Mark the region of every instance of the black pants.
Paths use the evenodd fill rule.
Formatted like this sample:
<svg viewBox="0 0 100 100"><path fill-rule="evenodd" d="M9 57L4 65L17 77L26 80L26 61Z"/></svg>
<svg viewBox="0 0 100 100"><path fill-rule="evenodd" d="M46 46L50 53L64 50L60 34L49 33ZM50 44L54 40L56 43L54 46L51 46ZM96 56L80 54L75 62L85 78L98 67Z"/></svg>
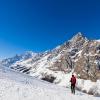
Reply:
<svg viewBox="0 0 100 100"><path fill-rule="evenodd" d="M75 93L75 84L71 84L71 91L74 95Z"/></svg>

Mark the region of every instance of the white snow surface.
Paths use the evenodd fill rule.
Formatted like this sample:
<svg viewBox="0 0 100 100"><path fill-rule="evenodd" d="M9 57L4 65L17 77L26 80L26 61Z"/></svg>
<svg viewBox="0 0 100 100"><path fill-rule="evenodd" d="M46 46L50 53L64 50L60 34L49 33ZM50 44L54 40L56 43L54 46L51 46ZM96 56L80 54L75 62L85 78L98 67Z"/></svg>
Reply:
<svg viewBox="0 0 100 100"><path fill-rule="evenodd" d="M71 94L70 90L69 88L65 88L63 87L57 86L53 84L39 80L29 76L19 73L13 71L6 68L7 69L1 68L0 69L0 100L100 100L100 97L94 97L87 94L82 93L78 91L77 90L75 95Z"/></svg>
<svg viewBox="0 0 100 100"><path fill-rule="evenodd" d="M100 39L97 39L99 40L95 40L98 42L100 42Z"/></svg>

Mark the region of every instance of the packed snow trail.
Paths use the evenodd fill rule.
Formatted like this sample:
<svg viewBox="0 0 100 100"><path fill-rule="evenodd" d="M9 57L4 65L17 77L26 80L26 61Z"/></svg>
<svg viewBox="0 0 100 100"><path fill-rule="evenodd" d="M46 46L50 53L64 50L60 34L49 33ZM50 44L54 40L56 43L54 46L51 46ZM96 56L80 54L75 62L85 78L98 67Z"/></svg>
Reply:
<svg viewBox="0 0 100 100"><path fill-rule="evenodd" d="M70 89L63 88L47 82L41 81L32 77L18 73L15 72L8 69L6 69L0 68L0 100L99 100L100 98L98 97L89 96L89 95L76 91L76 95L74 95L70 93Z"/></svg>

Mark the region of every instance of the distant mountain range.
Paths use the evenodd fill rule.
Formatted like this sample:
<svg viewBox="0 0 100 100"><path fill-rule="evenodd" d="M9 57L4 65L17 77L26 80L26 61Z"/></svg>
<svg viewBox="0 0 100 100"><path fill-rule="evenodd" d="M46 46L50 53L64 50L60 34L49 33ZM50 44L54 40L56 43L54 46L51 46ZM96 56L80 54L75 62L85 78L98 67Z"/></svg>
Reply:
<svg viewBox="0 0 100 100"><path fill-rule="evenodd" d="M42 53L35 53L31 51L24 53L26 54L19 55L13 56L15 57L5 59L0 62L0 66L5 67L7 67L19 72L27 74L35 77L41 79L56 83L60 83L64 79L63 75L64 76L68 73L74 73L76 74L78 78L87 79L91 79L89 80L95 81L98 79L100 79L100 40L90 40L88 39L79 32L71 39L63 44L58 46L52 50L47 51ZM61 78L59 77L58 79L58 76L61 76Z"/></svg>

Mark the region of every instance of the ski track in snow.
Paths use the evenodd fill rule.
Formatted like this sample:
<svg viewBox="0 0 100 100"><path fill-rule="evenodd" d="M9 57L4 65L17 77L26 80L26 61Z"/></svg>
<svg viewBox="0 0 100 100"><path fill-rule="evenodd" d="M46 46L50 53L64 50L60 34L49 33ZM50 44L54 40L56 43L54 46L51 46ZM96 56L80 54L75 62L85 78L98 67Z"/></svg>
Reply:
<svg viewBox="0 0 100 100"><path fill-rule="evenodd" d="M99 100L100 98L98 97L94 97L87 94L82 93L78 91L77 90L75 95L74 95L70 93L70 89L61 87L59 86L55 86L57 85L53 84L40 80L34 78L26 75L15 72L8 69L0 69L0 100Z"/></svg>

